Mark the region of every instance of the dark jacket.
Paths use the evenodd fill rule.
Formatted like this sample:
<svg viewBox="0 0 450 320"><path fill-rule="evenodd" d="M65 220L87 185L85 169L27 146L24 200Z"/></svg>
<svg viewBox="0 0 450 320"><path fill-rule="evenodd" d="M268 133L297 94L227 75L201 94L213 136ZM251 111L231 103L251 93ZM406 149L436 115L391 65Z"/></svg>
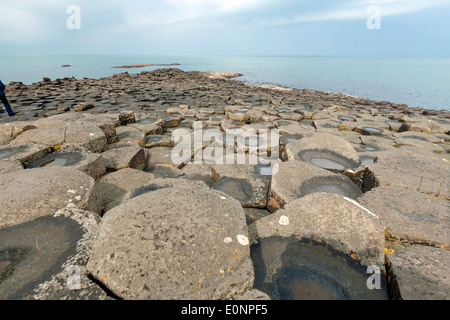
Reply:
<svg viewBox="0 0 450 320"><path fill-rule="evenodd" d="M0 79L0 95L5 95L4 89L5 91L5 86L1 81Z"/></svg>

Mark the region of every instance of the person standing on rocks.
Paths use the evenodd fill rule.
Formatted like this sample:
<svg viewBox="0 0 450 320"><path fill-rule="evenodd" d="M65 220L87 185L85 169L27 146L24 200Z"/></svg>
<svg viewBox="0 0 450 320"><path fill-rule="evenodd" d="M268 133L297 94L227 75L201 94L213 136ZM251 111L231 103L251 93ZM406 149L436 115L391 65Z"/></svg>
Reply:
<svg viewBox="0 0 450 320"><path fill-rule="evenodd" d="M6 97L5 89L5 85L0 81L0 99L1 101L4 105L7 112L10 117L16 115L12 110L10 105Z"/></svg>

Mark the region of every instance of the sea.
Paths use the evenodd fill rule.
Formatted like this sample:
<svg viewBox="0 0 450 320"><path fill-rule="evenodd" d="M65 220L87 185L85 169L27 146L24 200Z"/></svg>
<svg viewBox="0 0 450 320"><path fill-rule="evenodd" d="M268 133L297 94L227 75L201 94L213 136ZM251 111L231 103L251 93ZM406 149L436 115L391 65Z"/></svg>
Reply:
<svg viewBox="0 0 450 320"><path fill-rule="evenodd" d="M158 69L163 67L147 67L136 69L117 69L112 67L117 66L137 64L163 64L180 63L175 67L185 71L231 71L244 74L235 80L256 84L271 84L300 89L309 89L346 94L378 101L388 101L415 107L438 110L450 110L450 57L367 57L283 56L119 56L115 55L97 56L69 56L36 56L0 57L0 79L6 84L12 81L22 82L28 84L41 81L44 76L53 80L66 77L85 78L101 78L124 72L133 73ZM62 65L71 65L63 69Z"/></svg>

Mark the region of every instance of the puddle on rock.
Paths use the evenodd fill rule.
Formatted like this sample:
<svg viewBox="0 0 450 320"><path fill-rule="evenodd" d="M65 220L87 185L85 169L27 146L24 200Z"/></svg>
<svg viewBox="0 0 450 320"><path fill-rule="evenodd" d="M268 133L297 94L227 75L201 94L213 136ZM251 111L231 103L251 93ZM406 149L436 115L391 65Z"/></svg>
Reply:
<svg viewBox="0 0 450 320"><path fill-rule="evenodd" d="M299 158L304 161L309 162L321 168L333 171L343 171L347 169L357 168L361 164L334 152L329 150L305 150L298 153Z"/></svg>
<svg viewBox="0 0 450 320"><path fill-rule="evenodd" d="M182 174L180 170L169 165L161 164L156 164L145 168L144 171L151 173L155 176L155 179L162 178L164 179L169 178L177 178L181 176Z"/></svg>
<svg viewBox="0 0 450 320"><path fill-rule="evenodd" d="M64 272L63 265L68 259L76 254L78 241L82 239L85 232L79 223L69 218L61 217L44 216L29 222L0 229L0 300L18 300L31 295L33 291L38 285L51 280L53 275L60 272Z"/></svg>
<svg viewBox="0 0 450 320"><path fill-rule="evenodd" d="M64 166L68 166L75 165L83 160L83 156L79 153L73 152L69 152L65 153L54 153L47 156L26 166L27 169L30 169L43 167Z"/></svg>
<svg viewBox="0 0 450 320"><path fill-rule="evenodd" d="M300 134L288 134L280 137L280 144L283 145L287 145L287 144L295 142L301 140L304 136Z"/></svg>
<svg viewBox="0 0 450 320"><path fill-rule="evenodd" d="M0 150L0 160L7 158L16 153L19 153L27 150L27 146L21 146L19 147L7 148Z"/></svg>
<svg viewBox="0 0 450 320"><path fill-rule="evenodd" d="M295 122L293 121L280 120L276 121L277 128L278 127L291 125Z"/></svg>
<svg viewBox="0 0 450 320"><path fill-rule="evenodd" d="M376 161L376 157L366 156L361 156L360 159L363 164L367 166L369 166L375 163Z"/></svg>
<svg viewBox="0 0 450 320"><path fill-rule="evenodd" d="M7 158L13 154L14 153L10 150L3 150L5 151L0 151L0 160Z"/></svg>
<svg viewBox="0 0 450 320"><path fill-rule="evenodd" d="M387 122L388 125L395 127L400 127L404 124L403 123L392 121Z"/></svg>
<svg viewBox="0 0 450 320"><path fill-rule="evenodd" d="M376 128L372 127L364 127L363 129L362 127L362 132L366 134L373 134L378 135L383 133L384 131L381 129Z"/></svg>
<svg viewBox="0 0 450 320"><path fill-rule="evenodd" d="M150 136L147 136L147 140L149 141L158 142L162 140L163 138L163 136L152 135L148 135Z"/></svg>
<svg viewBox="0 0 450 320"><path fill-rule="evenodd" d="M7 279L11 275L13 274L15 267L19 264L29 256L30 250L26 248L6 248L0 251L0 284Z"/></svg>
<svg viewBox="0 0 450 320"><path fill-rule="evenodd" d="M422 141L426 142L430 142L427 138L419 136L413 135L407 136L409 135L403 135L402 138L405 139L413 139Z"/></svg>
<svg viewBox="0 0 450 320"><path fill-rule="evenodd" d="M349 121L356 122L357 120L356 118L349 116L339 116L338 119L344 121Z"/></svg>
<svg viewBox="0 0 450 320"><path fill-rule="evenodd" d="M310 193L317 193L321 192L328 193L337 194L341 195L345 197L351 197L350 193L344 188L342 186L333 184L322 184L324 185L319 185L312 188L311 187Z"/></svg>
<svg viewBox="0 0 450 320"><path fill-rule="evenodd" d="M338 170L340 170L341 171L346 169L346 167L339 163L330 159L324 158L313 158L309 161L313 164L325 169Z"/></svg>
<svg viewBox="0 0 450 320"><path fill-rule="evenodd" d="M362 196L362 192L358 186L350 179L344 176L338 175L334 176L330 176L313 178L304 182L301 186L296 192L297 197L302 197L308 194L322 192L327 193L338 194L349 198L356 199L361 196Z"/></svg>
<svg viewBox="0 0 450 320"><path fill-rule="evenodd" d="M362 150L370 152L379 151L379 148L378 148L374 146L364 145L360 147L361 150L362 148Z"/></svg>
<svg viewBox="0 0 450 320"><path fill-rule="evenodd" d="M240 201L247 201L251 198L252 194L252 187L249 182L242 179L231 178L227 177L222 177L213 187L213 189L219 190L232 197Z"/></svg>
<svg viewBox="0 0 450 320"><path fill-rule="evenodd" d="M330 296L328 292L322 288L318 287L314 281L310 280L305 280L301 281L295 280L288 284L288 290L285 294L289 295L289 292L292 292L292 296L297 300L329 300Z"/></svg>
<svg viewBox="0 0 450 320"><path fill-rule="evenodd" d="M158 122L159 119L155 117L150 117L152 118L144 118L136 121L136 123L141 124L150 124Z"/></svg>
<svg viewBox="0 0 450 320"><path fill-rule="evenodd" d="M260 238L259 243L251 247L251 256L255 272L254 288L258 289L266 293L274 300L389 300L385 276L382 272L378 275L381 288L372 290L367 287L367 281L372 274L367 272L368 268L364 266L349 256L333 248L328 244L307 239L300 240L296 238L269 237L271 238Z"/></svg>
<svg viewBox="0 0 450 320"><path fill-rule="evenodd" d="M276 167L278 164L278 162L276 163L259 164L254 167L254 169L255 173L259 175L266 176L271 176L278 171L278 167Z"/></svg>

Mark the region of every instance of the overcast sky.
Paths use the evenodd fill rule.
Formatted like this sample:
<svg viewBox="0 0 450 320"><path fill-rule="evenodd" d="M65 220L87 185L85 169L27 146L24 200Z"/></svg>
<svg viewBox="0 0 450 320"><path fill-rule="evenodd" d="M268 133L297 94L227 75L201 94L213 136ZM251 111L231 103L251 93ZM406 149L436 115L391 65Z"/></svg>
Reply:
<svg viewBox="0 0 450 320"><path fill-rule="evenodd" d="M450 0L158 0L154 1L134 0L0 0L0 55L49 55L72 54L151 55L381 55L450 56ZM71 5L76 5L80 10L80 29L69 29L67 23L78 22L66 9ZM378 20L382 29L368 29L368 20L372 27ZM373 9L368 10L372 5L380 9L380 21Z"/></svg>

